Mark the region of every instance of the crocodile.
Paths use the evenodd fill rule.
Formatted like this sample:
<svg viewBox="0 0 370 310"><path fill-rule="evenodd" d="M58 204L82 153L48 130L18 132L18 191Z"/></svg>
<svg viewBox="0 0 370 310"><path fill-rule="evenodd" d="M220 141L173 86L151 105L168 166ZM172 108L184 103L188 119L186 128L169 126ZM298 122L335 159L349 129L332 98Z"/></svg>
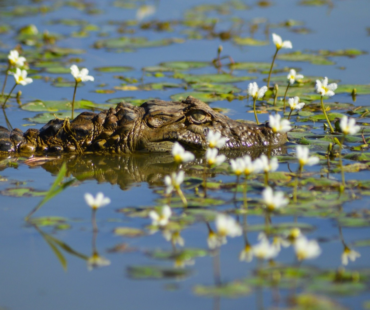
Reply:
<svg viewBox="0 0 370 310"><path fill-rule="evenodd" d="M200 100L189 96L184 100L177 102L170 102L159 100L150 100L138 106L123 102L119 103L116 107L96 113L92 112L83 112L74 119L54 119L50 121L40 129L29 129L24 133L18 129L9 130L0 126L0 152L17 153L67 152L80 154L93 153L105 153L128 154L142 151L147 152L167 152L171 150L174 143L178 142L186 149L195 151L207 149L207 135L209 131L220 132L222 136L228 139L222 150L227 150L282 146L286 141L288 136L284 133L275 133L269 126L268 122L261 125L251 124L246 122L233 120L226 116L217 112Z"/></svg>

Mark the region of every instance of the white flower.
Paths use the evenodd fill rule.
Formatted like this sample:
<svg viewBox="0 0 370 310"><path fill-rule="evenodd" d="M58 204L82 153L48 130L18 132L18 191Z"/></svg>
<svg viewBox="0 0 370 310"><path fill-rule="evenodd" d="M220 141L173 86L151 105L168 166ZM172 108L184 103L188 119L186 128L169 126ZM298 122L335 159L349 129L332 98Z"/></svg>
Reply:
<svg viewBox="0 0 370 310"><path fill-rule="evenodd" d="M275 246L269 243L270 242L266 239L268 238L263 238L257 245L253 246L253 255L259 259L263 259L267 260L276 257L279 252L279 249Z"/></svg>
<svg viewBox="0 0 370 310"><path fill-rule="evenodd" d="M222 154L223 155L218 155L218 150L214 148L213 149L209 148L206 152L206 159L207 163L209 166L218 165L222 164L226 159L226 156Z"/></svg>
<svg viewBox="0 0 370 310"><path fill-rule="evenodd" d="M296 80L303 79L304 77L303 75L299 74L297 75L295 70L293 69L291 69L287 77L287 78L289 81L290 85L293 85L294 84Z"/></svg>
<svg viewBox="0 0 370 310"><path fill-rule="evenodd" d="M361 128L360 126L354 124L356 123L356 122L354 118L348 118L345 114L340 121L340 127L344 135L350 134L352 135L357 133Z"/></svg>
<svg viewBox="0 0 370 310"><path fill-rule="evenodd" d="M156 12L156 8L154 6L150 5L144 5L139 7L136 13L136 18L139 22L140 21L149 16L155 13Z"/></svg>
<svg viewBox="0 0 370 310"><path fill-rule="evenodd" d="M172 154L174 157L175 162L180 163L184 163L192 161L195 157L191 152L185 151L185 149L177 142L175 142L172 149Z"/></svg>
<svg viewBox="0 0 370 310"><path fill-rule="evenodd" d="M230 163L232 171L238 176L239 176L244 172L245 166L243 158L238 158L234 160L230 160Z"/></svg>
<svg viewBox="0 0 370 310"><path fill-rule="evenodd" d="M13 50L9 52L8 58L10 65L19 67L23 66L26 59L25 57L19 57L19 54L17 50Z"/></svg>
<svg viewBox="0 0 370 310"><path fill-rule="evenodd" d="M284 198L284 193L282 192L277 192L274 194L272 189L268 186L262 193L263 201L268 211L274 211L281 208L286 206L289 202L288 198Z"/></svg>
<svg viewBox="0 0 370 310"><path fill-rule="evenodd" d="M172 213L171 209L168 205L164 205L166 206L163 206L160 212L154 211L153 210L149 212L149 216L152 220L152 225L157 226L166 226L168 223Z"/></svg>
<svg viewBox="0 0 370 310"><path fill-rule="evenodd" d="M302 236L295 240L294 247L297 258L301 261L302 260L311 259L315 258L321 254L321 250L319 245L316 240L309 241L306 237Z"/></svg>
<svg viewBox="0 0 370 310"><path fill-rule="evenodd" d="M243 157L244 165L244 174L247 176L253 173L258 173L262 171L262 162L258 159L254 161L252 161L251 157L248 155L247 155Z"/></svg>
<svg viewBox="0 0 370 310"><path fill-rule="evenodd" d="M254 99L260 99L264 96L268 89L267 90L267 86L264 86L259 89L257 83L255 82L251 83L250 83L248 87L248 95L249 95Z"/></svg>
<svg viewBox="0 0 370 310"><path fill-rule="evenodd" d="M103 257L99 256L100 255L96 252L94 252L92 256L87 259L87 267L90 272L93 268L108 266L109 264L110 266L110 261L107 259Z"/></svg>
<svg viewBox="0 0 370 310"><path fill-rule="evenodd" d="M319 162L319 158L317 156L313 156L309 157L309 148L304 146L297 145L296 150L296 155L299 161L300 166L302 167L306 165L311 166L316 164Z"/></svg>
<svg viewBox="0 0 370 310"><path fill-rule="evenodd" d="M281 248L281 247L285 247L286 248L290 246L290 242L286 240L279 236L274 236L273 239L272 243L274 247L275 246L280 252Z"/></svg>
<svg viewBox="0 0 370 310"><path fill-rule="evenodd" d="M238 223L237 223L233 217L222 214L219 214L216 216L215 223L217 230L217 232L219 236L224 237L228 236L233 237L240 236L242 233L242 229Z"/></svg>
<svg viewBox="0 0 370 310"><path fill-rule="evenodd" d="M167 186L166 190L166 194L170 194L173 190L173 189L177 190L181 187L180 186L184 179L185 173L184 171L179 171L179 173L177 175L175 172L170 175L172 176L165 176L164 181L165 185Z"/></svg>
<svg viewBox="0 0 370 310"><path fill-rule="evenodd" d="M79 82L94 81L94 77L88 75L89 71L88 69L84 68L80 70L79 69L76 65L72 65L70 68L72 76L74 77L76 82L79 83Z"/></svg>
<svg viewBox="0 0 370 310"><path fill-rule="evenodd" d="M241 252L240 251L239 260L242 261L251 262L253 258L253 247L248 244L247 244Z"/></svg>
<svg viewBox="0 0 370 310"><path fill-rule="evenodd" d="M296 96L293 98L289 98L288 101L289 105L292 111L293 110L299 110L303 108L305 104L306 103L299 103L299 98L300 97Z"/></svg>
<svg viewBox="0 0 370 310"><path fill-rule="evenodd" d="M320 94L322 95L320 96L331 96L335 95L334 90L338 89L337 88L337 84L335 83L333 83L328 85L328 79L326 76L322 81L316 80L316 92Z"/></svg>
<svg viewBox="0 0 370 310"><path fill-rule="evenodd" d="M275 116L271 115L269 117L269 122L268 124L271 129L272 127L272 129L274 133L279 133L277 132L283 133L287 132L293 128L290 125L290 121L286 119L281 120L281 118L280 114L276 114Z"/></svg>
<svg viewBox="0 0 370 310"><path fill-rule="evenodd" d="M106 197L104 197L104 194L100 192L98 192L96 196L96 198L94 198L94 196L89 193L86 193L84 197L87 204L88 205L93 209L97 209L102 207L110 203L111 202L110 198Z"/></svg>
<svg viewBox="0 0 370 310"><path fill-rule="evenodd" d="M349 259L353 262L359 257L361 257L361 254L358 252L350 249L349 247L345 246L345 247L342 253L341 258L343 266L348 264L348 259Z"/></svg>
<svg viewBox="0 0 370 310"><path fill-rule="evenodd" d="M16 68L16 73L10 72L9 74L15 75L14 76L14 77L16 84L20 84L24 86L33 82L33 79L27 77L27 72L26 70L22 70L18 68Z"/></svg>
<svg viewBox="0 0 370 310"><path fill-rule="evenodd" d="M208 246L210 249L214 249L219 247L227 242L226 239L226 238L218 236L218 235L211 230L210 230L208 235L207 242Z"/></svg>
<svg viewBox="0 0 370 310"><path fill-rule="evenodd" d="M267 156L265 155L261 155L261 156L258 160L260 161L261 167L264 172L272 172L277 170L279 164L278 163L278 159L275 157L274 157L269 160Z"/></svg>
<svg viewBox="0 0 370 310"><path fill-rule="evenodd" d="M206 138L209 148L216 148L220 149L225 146L226 143L228 139L224 137L222 137L220 132L215 132L211 130L209 130Z"/></svg>
<svg viewBox="0 0 370 310"><path fill-rule="evenodd" d="M173 232L169 230L164 230L162 234L163 234L164 238L168 241L174 244L174 245L178 244L178 245L183 247L185 242L184 243L184 239L181 236L179 231L175 231Z"/></svg>
<svg viewBox="0 0 370 310"><path fill-rule="evenodd" d="M292 44L291 41L282 41L282 38L278 35L274 33L273 32L272 37L273 42L278 50L282 48L292 48Z"/></svg>

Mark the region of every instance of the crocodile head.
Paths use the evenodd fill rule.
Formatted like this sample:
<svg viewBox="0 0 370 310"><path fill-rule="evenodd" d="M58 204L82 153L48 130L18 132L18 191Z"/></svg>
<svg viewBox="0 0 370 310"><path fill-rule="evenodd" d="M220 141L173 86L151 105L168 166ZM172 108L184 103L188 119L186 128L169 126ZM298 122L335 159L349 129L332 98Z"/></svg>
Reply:
<svg viewBox="0 0 370 310"><path fill-rule="evenodd" d="M56 119L51 121L39 130L29 129L23 134L20 130L16 129L10 132L4 128L0 128L0 150L11 152L64 151L81 153L94 152L130 153L139 151L158 152L170 151L174 142L178 142L187 149L194 150L203 150L207 148L206 136L210 130L220 132L222 136L228 138L224 150L254 148L270 146L275 147L286 143L286 134L276 133L266 124L260 126L232 120L226 116L216 112L205 103L192 97L180 102L169 102L158 100L151 100L144 103L139 107L124 103L120 103L116 107L99 113L83 112L72 121Z"/></svg>

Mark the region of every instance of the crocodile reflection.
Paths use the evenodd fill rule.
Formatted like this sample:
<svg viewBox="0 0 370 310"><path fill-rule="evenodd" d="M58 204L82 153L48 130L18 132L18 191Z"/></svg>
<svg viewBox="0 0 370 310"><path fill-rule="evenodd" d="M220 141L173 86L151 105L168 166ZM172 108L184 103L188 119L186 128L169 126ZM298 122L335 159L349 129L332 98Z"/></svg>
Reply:
<svg viewBox="0 0 370 310"><path fill-rule="evenodd" d="M54 160L42 164L41 167L52 174L57 174L64 161L67 165L67 175L77 177L85 175L83 180L94 179L99 183L107 182L113 185L117 185L123 190L127 190L133 183L146 182L151 185L163 185L163 178L173 172L177 171L178 167L171 154L163 153L147 153L145 154L99 156L91 154L81 155L72 155L64 154ZM197 176L201 177L203 172L202 169L191 169L196 165L202 165L203 161L202 154L192 162L181 166L186 172L188 176ZM267 154L268 150L264 149L255 149L242 152L235 152L235 151L224 153L229 159L249 154L252 158L256 158L263 154ZM286 153L286 147L271 149L271 155L274 156Z"/></svg>

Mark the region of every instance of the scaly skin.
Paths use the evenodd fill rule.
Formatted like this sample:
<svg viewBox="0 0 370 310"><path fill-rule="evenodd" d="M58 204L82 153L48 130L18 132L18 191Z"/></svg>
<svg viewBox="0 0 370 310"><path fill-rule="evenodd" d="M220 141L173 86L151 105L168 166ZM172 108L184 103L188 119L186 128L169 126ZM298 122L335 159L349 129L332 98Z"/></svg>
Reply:
<svg viewBox="0 0 370 310"><path fill-rule="evenodd" d="M35 129L30 129L23 133L17 128L10 132L5 127L0 127L0 152L34 153L39 152L70 152L74 153L105 152L127 154L140 151L151 152L166 152L171 150L173 143L177 141L187 149L192 150L203 150L207 148L206 137L209 130L218 131L228 140L223 150L244 149L272 146L276 147L286 143L286 134L274 133L267 125L254 125L232 120L226 116L216 112L206 104L199 100L189 96L186 100L179 102L169 102L158 100L151 100L138 107L125 103L120 103L116 107L99 113L83 112L72 121L56 119L51 121L39 130Z"/></svg>

